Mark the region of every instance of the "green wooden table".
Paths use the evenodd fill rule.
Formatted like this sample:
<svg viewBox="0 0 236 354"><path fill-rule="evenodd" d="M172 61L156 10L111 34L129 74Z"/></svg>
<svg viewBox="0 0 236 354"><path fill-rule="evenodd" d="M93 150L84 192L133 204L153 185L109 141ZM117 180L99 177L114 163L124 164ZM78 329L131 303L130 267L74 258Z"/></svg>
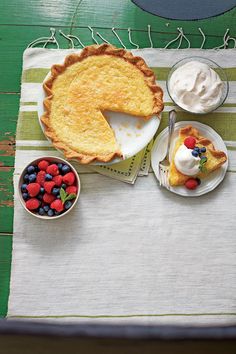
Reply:
<svg viewBox="0 0 236 354"><path fill-rule="evenodd" d="M199 48L202 42L202 36L198 28L202 29L206 35L205 48L211 48L221 45L223 36L228 27L233 38L236 34L236 8L220 16L206 20L196 21L179 21L169 20L151 15L142 11L129 0L53 0L49 1L43 0L1 0L0 9L0 61L1 69L0 92L0 213L0 317L5 317L7 310L7 304L9 289L13 224L13 191L12 178L14 166L14 142L20 94L20 80L22 60L22 53L29 43L39 37L48 36L50 27L54 27L57 31L57 39L61 48L69 48L69 42L58 34L60 29L66 34L78 35L85 45L93 44L91 33L87 26L91 26L109 41L115 45L120 46L119 42L110 29L114 26L127 48L133 48L129 42L127 28L132 28L132 41L139 44L141 48L150 46L147 29L149 24L151 28L151 34L154 47L164 47L171 40L177 36L177 28L181 26L191 43L191 47ZM187 42L183 41L181 48L185 48ZM234 42L230 40L229 47L233 47ZM178 42L171 47L177 47ZM102 41L97 37L98 42Z"/></svg>

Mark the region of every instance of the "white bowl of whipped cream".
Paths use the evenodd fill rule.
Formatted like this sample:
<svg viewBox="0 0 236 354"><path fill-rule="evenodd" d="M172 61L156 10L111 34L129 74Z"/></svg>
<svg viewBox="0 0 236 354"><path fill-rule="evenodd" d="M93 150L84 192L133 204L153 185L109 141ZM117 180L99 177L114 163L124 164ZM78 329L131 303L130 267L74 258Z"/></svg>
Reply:
<svg viewBox="0 0 236 354"><path fill-rule="evenodd" d="M186 111L197 114L205 114L211 112L221 106L227 97L229 87L227 77L223 69L216 63L208 59L200 57L189 57L177 62L171 69L167 81L167 89L170 97L178 106Z"/></svg>

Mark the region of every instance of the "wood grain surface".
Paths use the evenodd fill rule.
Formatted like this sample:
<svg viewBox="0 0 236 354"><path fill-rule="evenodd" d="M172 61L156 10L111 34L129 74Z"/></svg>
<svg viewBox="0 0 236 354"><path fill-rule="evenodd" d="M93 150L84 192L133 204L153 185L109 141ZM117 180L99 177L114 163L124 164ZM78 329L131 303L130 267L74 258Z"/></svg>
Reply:
<svg viewBox="0 0 236 354"><path fill-rule="evenodd" d="M131 27L133 41L139 44L141 48L150 46L146 25L151 24L151 33L154 47L164 47L170 40L175 38L177 34L177 27L182 27L190 42L192 47L201 47L202 37L198 29L200 26L207 36L205 48L210 48L221 45L223 36L228 27L230 31L230 35L236 37L236 8L220 16L205 20L197 21L177 21L164 19L144 12L137 7L129 0L49 0L1 0L0 9L0 68L1 73L0 88L0 316L6 316L9 286L11 254L11 241L13 229L13 195L12 178L14 162L14 146L17 117L19 107L20 83L22 60L22 53L29 43L39 37L48 36L50 27L54 27L57 31L57 38L61 48L69 48L68 41L58 34L58 30L79 36L85 45L92 44L91 33L87 26L91 26L114 45L121 46L111 30L114 26L127 48L133 48L129 42L127 28ZM187 47L184 40L181 47ZM235 42L231 41L229 47L233 46ZM98 42L102 41L97 37Z"/></svg>

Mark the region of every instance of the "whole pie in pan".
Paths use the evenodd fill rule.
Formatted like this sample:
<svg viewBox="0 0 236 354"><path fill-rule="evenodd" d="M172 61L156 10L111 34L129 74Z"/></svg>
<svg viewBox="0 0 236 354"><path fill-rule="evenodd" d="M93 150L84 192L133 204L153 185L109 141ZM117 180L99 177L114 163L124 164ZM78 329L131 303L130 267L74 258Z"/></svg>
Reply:
<svg viewBox="0 0 236 354"><path fill-rule="evenodd" d="M50 78L44 82L44 89L47 96L44 101L45 112L41 119L45 126L45 133L52 141L55 147L63 151L66 157L78 159L81 163L86 164L95 160L103 162L109 161L116 156L121 157L122 153L116 139L113 131L106 119L103 112L107 110L126 113L147 119L159 114L163 108L163 91L155 82L155 75L148 67L142 58L133 56L130 52L123 49L119 49L107 44L89 46L83 49L80 54L70 54L65 58L64 65L52 65Z"/></svg>
<svg viewBox="0 0 236 354"><path fill-rule="evenodd" d="M179 136L175 144L169 174L169 182L171 186L177 186L184 185L189 179L191 177L202 179L206 177L214 171L221 167L227 160L225 152L216 149L211 140L201 135L197 129L190 125L188 125L179 130Z"/></svg>

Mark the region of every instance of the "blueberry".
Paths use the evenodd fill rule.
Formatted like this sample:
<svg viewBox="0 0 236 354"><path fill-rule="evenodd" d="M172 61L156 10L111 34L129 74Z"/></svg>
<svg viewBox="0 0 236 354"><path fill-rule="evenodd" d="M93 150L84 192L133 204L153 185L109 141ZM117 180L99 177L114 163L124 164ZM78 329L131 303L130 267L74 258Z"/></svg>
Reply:
<svg viewBox="0 0 236 354"><path fill-rule="evenodd" d="M29 181L30 183L35 182L36 178L36 174L32 173L34 174L30 174L29 177Z"/></svg>
<svg viewBox="0 0 236 354"><path fill-rule="evenodd" d="M54 215L54 211L51 209L49 209L47 213L48 216L52 217Z"/></svg>
<svg viewBox="0 0 236 354"><path fill-rule="evenodd" d="M198 152L199 152L199 147L194 147L194 150Z"/></svg>
<svg viewBox="0 0 236 354"><path fill-rule="evenodd" d="M29 174L25 174L23 179L24 179L25 182L29 182Z"/></svg>
<svg viewBox="0 0 236 354"><path fill-rule="evenodd" d="M42 208L39 208L39 212L38 210L39 215L45 215L45 211L44 208L40 207Z"/></svg>
<svg viewBox="0 0 236 354"><path fill-rule="evenodd" d="M71 168L67 165L66 164L62 166L62 173L65 174L71 171Z"/></svg>
<svg viewBox="0 0 236 354"><path fill-rule="evenodd" d="M42 186L40 189L40 193L42 194L46 191L45 190Z"/></svg>
<svg viewBox="0 0 236 354"><path fill-rule="evenodd" d="M207 159L207 157L205 156L201 156L201 160L204 159L208 160Z"/></svg>
<svg viewBox="0 0 236 354"><path fill-rule="evenodd" d="M58 165L57 165L59 170L61 171L63 166L63 164L62 163L58 163Z"/></svg>
<svg viewBox="0 0 236 354"><path fill-rule="evenodd" d="M46 173L45 180L47 181L51 181L53 177L51 176L53 175L47 174Z"/></svg>
<svg viewBox="0 0 236 354"><path fill-rule="evenodd" d="M41 201L42 199L43 201L43 195L41 194L40 193L37 197L37 199Z"/></svg>
<svg viewBox="0 0 236 354"><path fill-rule="evenodd" d="M57 195L59 193L60 189L59 188L55 188L55 186L52 190L52 194L55 195Z"/></svg>
<svg viewBox="0 0 236 354"><path fill-rule="evenodd" d="M35 167L33 165L29 165L31 166L28 166L27 171L29 174L33 174L35 171Z"/></svg>
<svg viewBox="0 0 236 354"><path fill-rule="evenodd" d="M199 186L201 184L201 180L198 178L196 178L196 180Z"/></svg>
<svg viewBox="0 0 236 354"><path fill-rule="evenodd" d="M192 154L194 157L198 157L198 155L199 155L197 151L193 150L192 153Z"/></svg>
<svg viewBox="0 0 236 354"><path fill-rule="evenodd" d="M201 154L202 153L206 152L206 148L204 147L203 146L200 150Z"/></svg>
<svg viewBox="0 0 236 354"><path fill-rule="evenodd" d="M61 214L61 212L55 211L54 213L56 216Z"/></svg>
<svg viewBox="0 0 236 354"><path fill-rule="evenodd" d="M34 166L36 174L38 171L39 173L39 168L36 164L36 166Z"/></svg>
<svg viewBox="0 0 236 354"><path fill-rule="evenodd" d="M61 197L59 193L57 196L57 199L61 199Z"/></svg>
<svg viewBox="0 0 236 354"><path fill-rule="evenodd" d="M72 206L72 202L70 201L66 201L64 205L65 209L67 210Z"/></svg>
<svg viewBox="0 0 236 354"><path fill-rule="evenodd" d="M48 205L45 205L43 208L45 212L48 212L50 208L49 207Z"/></svg>
<svg viewBox="0 0 236 354"><path fill-rule="evenodd" d="M61 188L63 188L65 190L67 186L65 185L67 184L62 184Z"/></svg>
<svg viewBox="0 0 236 354"><path fill-rule="evenodd" d="M23 192L27 192L27 184L22 184L21 187L21 191Z"/></svg>
<svg viewBox="0 0 236 354"><path fill-rule="evenodd" d="M26 192L22 193L22 196L24 200L27 200L29 198L29 194Z"/></svg>

